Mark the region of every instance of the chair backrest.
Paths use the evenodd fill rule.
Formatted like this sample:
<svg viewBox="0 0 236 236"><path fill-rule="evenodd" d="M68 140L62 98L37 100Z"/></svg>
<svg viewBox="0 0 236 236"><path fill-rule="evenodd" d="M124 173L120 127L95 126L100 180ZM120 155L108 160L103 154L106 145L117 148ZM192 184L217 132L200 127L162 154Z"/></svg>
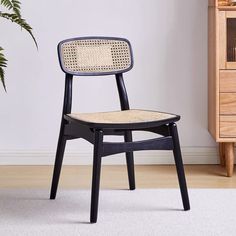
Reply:
<svg viewBox="0 0 236 236"><path fill-rule="evenodd" d="M61 69L67 74L82 76L97 75L95 76L104 75L108 75L121 73L126 72L132 69L133 65L133 60L132 51L130 43L127 39L122 38L106 37L81 37L77 38L69 39L61 41L58 45L58 52Z"/></svg>

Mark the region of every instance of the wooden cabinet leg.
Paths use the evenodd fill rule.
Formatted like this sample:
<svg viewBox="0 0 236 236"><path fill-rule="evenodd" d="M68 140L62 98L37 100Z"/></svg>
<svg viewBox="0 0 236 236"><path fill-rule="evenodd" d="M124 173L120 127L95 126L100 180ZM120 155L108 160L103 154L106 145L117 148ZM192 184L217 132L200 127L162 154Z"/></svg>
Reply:
<svg viewBox="0 0 236 236"><path fill-rule="evenodd" d="M220 163L221 166L225 166L225 148L224 143L219 143L219 149Z"/></svg>
<svg viewBox="0 0 236 236"><path fill-rule="evenodd" d="M228 177L231 177L233 175L234 163L234 143L224 143L225 158L225 162L227 174Z"/></svg>

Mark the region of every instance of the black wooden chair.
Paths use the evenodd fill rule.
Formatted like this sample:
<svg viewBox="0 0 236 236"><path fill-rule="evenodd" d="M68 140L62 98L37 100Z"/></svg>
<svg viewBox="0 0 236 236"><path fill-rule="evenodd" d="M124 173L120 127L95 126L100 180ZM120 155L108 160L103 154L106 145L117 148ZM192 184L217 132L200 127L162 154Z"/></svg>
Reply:
<svg viewBox="0 0 236 236"><path fill-rule="evenodd" d="M131 46L128 40L120 38L102 37L84 37L64 40L58 44L58 52L61 69L65 72L65 88L64 101L60 131L55 162L50 199L55 199L57 190L66 142L68 140L82 138L94 145L92 186L91 203L90 222L95 223L97 219L101 162L102 157L114 154L126 152L126 156L129 184L130 191L135 189L135 181L133 151L144 150L173 150L184 209L189 210L190 208L186 183L176 123L180 118L180 116L172 114L154 111L142 110L130 110L127 94L123 79L123 73L129 71L133 66L133 59ZM121 111L94 113L71 113L72 99L72 86L73 76L101 76L104 75L115 75L117 85L120 99ZM132 141L132 131L146 131L155 133L161 135L156 138L142 141ZM124 136L124 142L103 142L104 135L119 135Z"/></svg>

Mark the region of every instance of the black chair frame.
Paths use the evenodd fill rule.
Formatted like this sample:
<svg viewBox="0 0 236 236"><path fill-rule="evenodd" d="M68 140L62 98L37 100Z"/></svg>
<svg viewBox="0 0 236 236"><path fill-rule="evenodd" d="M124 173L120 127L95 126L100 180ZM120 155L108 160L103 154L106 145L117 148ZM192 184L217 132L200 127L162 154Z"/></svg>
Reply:
<svg viewBox="0 0 236 236"><path fill-rule="evenodd" d="M179 117L162 121L132 124L127 125L117 124L112 125L100 124L90 124L75 120L66 115L71 113L72 99L72 89L73 75L66 73L65 82L64 102L61 123L59 138L57 148L51 190L50 199L55 199L62 165L66 141L73 139L82 138L94 145L92 184L91 203L90 222L97 223L99 191L101 166L101 158L105 156L126 152L126 157L129 185L130 190L135 190L135 181L134 164L133 151L144 150L173 150L174 158L176 166L178 178L182 199L184 210L189 210L190 207L186 182L180 147L176 122L181 118ZM115 75L121 106L121 110L128 110L130 109L122 72ZM132 131L148 131L162 136L160 137L142 141L132 141ZM106 135L119 135L124 136L124 142L104 142L102 138Z"/></svg>

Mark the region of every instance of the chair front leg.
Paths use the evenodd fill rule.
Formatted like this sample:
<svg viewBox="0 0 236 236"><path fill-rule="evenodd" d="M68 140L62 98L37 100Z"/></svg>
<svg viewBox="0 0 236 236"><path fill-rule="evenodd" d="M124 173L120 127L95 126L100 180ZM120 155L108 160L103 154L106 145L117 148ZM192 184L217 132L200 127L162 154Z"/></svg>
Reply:
<svg viewBox="0 0 236 236"><path fill-rule="evenodd" d="M55 199L56 197L56 196L61 170L64 154L66 143L66 139L64 135L64 129L65 125L64 120L62 120L61 125L59 137L57 147L56 156L55 160L53 176L52 181L51 188L50 199Z"/></svg>
<svg viewBox="0 0 236 236"><path fill-rule="evenodd" d="M103 146L102 148L103 142L103 131L99 130L96 130L95 133L94 151L93 162L93 171L92 182L91 201L90 221L92 223L96 223L97 221L98 210L99 190L100 182L101 164L102 152Z"/></svg>
<svg viewBox="0 0 236 236"><path fill-rule="evenodd" d="M134 163L133 152L126 152L126 159L128 175L129 185L130 190L134 190L135 188L135 178ZM125 134L124 139L125 137L125 142L132 142L132 135L131 131L126 131Z"/></svg>
<svg viewBox="0 0 236 236"><path fill-rule="evenodd" d="M188 210L190 209L190 205L189 200L187 186L186 182L184 169L183 165L181 152L178 135L177 126L174 122L173 124L170 124L170 132L172 137L173 143L174 149L173 147L173 152L176 166L179 183L184 209L184 210Z"/></svg>

